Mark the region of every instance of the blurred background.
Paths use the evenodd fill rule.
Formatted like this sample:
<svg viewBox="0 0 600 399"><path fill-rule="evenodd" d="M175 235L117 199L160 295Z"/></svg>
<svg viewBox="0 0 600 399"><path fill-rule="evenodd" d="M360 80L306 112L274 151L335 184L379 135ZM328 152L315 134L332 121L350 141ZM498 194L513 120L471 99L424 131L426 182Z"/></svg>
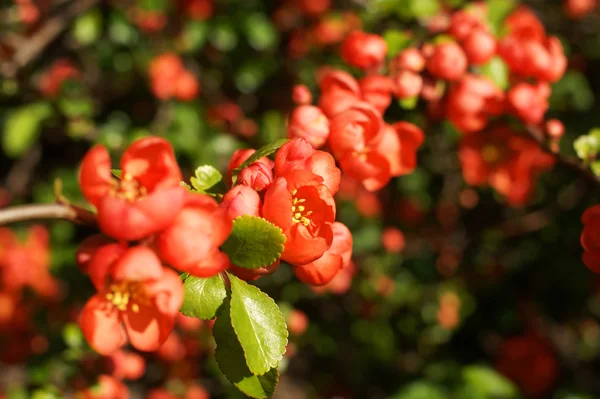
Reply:
<svg viewBox="0 0 600 399"><path fill-rule="evenodd" d="M344 181L338 195L338 218L351 229L354 239L354 264L326 286L315 290L297 280L288 266L255 282L279 303L286 317L291 334L276 398L313 398L476 399L531 398L583 399L600 397L600 279L581 263L581 214L600 199L599 185L560 163L536 179L535 194L526 206L515 207L490 188L474 188L465 184L456 151L460 136L449 122L428 119L425 104L396 102L386 111L386 120L415 122L427 133L415 173L394 179L384 190L372 194L351 181ZM55 201L55 179L61 179L61 193L75 203L85 205L77 184L77 167L83 155L95 142L107 146L116 157L136 138L155 133L171 140L184 173L189 177L198 165L211 164L224 171L235 149L260 146L286 136L286 119L293 108L292 87L300 82L317 94L316 70L323 65L343 66L337 49L348 31L359 28L384 36L391 56L426 39L430 26L469 0L2 0L0 10L0 206ZM210 323L180 317L175 331L159 352L147 354L129 351L107 358L95 354L86 343L77 324L77 315L94 288L75 266L74 253L79 242L94 231L64 222L52 222L43 226L17 225L0 230L0 264L9 257L33 274L31 286L15 294L9 273L0 273L0 398L68 398L103 383L98 375L112 375L125 381L133 398L235 398L244 397L221 375L215 362ZM530 5L547 30L561 39L570 64L565 76L552 87L549 115L565 123L560 153L575 157L574 140L600 126L600 13L596 0L487 0L488 14L499 27L503 17L520 4ZM148 71L152 59L167 52L179 54L187 74L165 94L168 71Z"/></svg>

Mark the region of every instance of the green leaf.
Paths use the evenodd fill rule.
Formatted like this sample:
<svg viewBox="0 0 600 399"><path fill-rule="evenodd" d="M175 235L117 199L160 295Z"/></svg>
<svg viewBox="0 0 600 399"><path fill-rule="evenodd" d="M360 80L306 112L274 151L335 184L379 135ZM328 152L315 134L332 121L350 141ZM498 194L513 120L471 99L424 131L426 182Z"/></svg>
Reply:
<svg viewBox="0 0 600 399"><path fill-rule="evenodd" d="M474 365L462 368L462 375L465 386L465 392L469 398L476 399L505 399L517 397L518 391L514 384L503 376L498 373L494 370L484 366L479 366Z"/></svg>
<svg viewBox="0 0 600 399"><path fill-rule="evenodd" d="M387 55L389 59L397 55L401 51L410 45L412 41L411 35L405 32L394 29L390 29L384 32L383 37L387 44L388 48L388 52Z"/></svg>
<svg viewBox="0 0 600 399"><path fill-rule="evenodd" d="M509 71L507 66L505 62L499 57L495 56L487 63L481 67L481 73L485 76L491 79L499 88L503 89L507 89L509 84Z"/></svg>
<svg viewBox="0 0 600 399"><path fill-rule="evenodd" d="M48 102L38 102L18 108L13 111L8 115L4 125L4 132L2 140L2 147L7 156L15 158L21 155L31 148L39 136L42 122L52 115L52 108Z"/></svg>
<svg viewBox="0 0 600 399"><path fill-rule="evenodd" d="M280 139L264 146L260 148L251 156L237 168L233 170L232 176L234 184L240 171L255 162L261 158L269 155L275 152L287 142L290 140L286 139Z"/></svg>
<svg viewBox="0 0 600 399"><path fill-rule="evenodd" d="M228 274L231 285L231 296L230 309L231 323L242 347L249 370L254 374L261 375L266 373L273 368L277 367L284 354L287 343L288 333L283 315L273 300L267 295L254 286L250 285L231 274Z"/></svg>
<svg viewBox="0 0 600 399"><path fill-rule="evenodd" d="M226 286L219 275L207 278L201 278L193 276L188 276L184 282L184 300L180 310L181 313L187 316L207 320L214 318L218 308L222 305L227 295Z"/></svg>
<svg viewBox="0 0 600 399"><path fill-rule="evenodd" d="M416 108L418 104L419 98L419 96L414 96L409 98L399 99L398 102L399 106L403 109L408 110L412 110Z"/></svg>
<svg viewBox="0 0 600 399"><path fill-rule="evenodd" d="M231 234L221 248L228 256L231 262L238 266L250 269L264 267L270 265L278 259L283 251L286 238L280 228L260 217L248 215L238 216L234 221Z"/></svg>
<svg viewBox="0 0 600 399"><path fill-rule="evenodd" d="M85 46L93 43L98 39L102 32L102 15L99 9L94 9L85 13L76 19L73 25L72 34L75 40L80 44Z"/></svg>
<svg viewBox="0 0 600 399"><path fill-rule="evenodd" d="M73 323L70 323L64 326L62 333L64 342L70 348L81 348L84 342L84 340L82 332L78 325Z"/></svg>
<svg viewBox="0 0 600 399"><path fill-rule="evenodd" d="M590 164L590 167L592 171L596 176L600 176L600 161L595 161Z"/></svg>
<svg viewBox="0 0 600 399"><path fill-rule="evenodd" d="M121 179L122 173L123 172L119 169L111 169L111 173L116 177L119 179Z"/></svg>
<svg viewBox="0 0 600 399"><path fill-rule="evenodd" d="M263 13L255 13L245 17L246 25L245 23L246 37L249 44L256 50L260 51L270 49L276 46L278 41L278 32L268 18Z"/></svg>
<svg viewBox="0 0 600 399"><path fill-rule="evenodd" d="M448 398L448 395L434 385L428 382L424 381L418 381L408 385L390 399L444 399Z"/></svg>
<svg viewBox="0 0 600 399"><path fill-rule="evenodd" d="M411 0L410 5L412 13L416 19L426 18L434 16L438 14L440 10L440 4L439 0Z"/></svg>
<svg viewBox="0 0 600 399"><path fill-rule="evenodd" d="M217 345L215 355L216 361L221 371L229 381L233 383L238 389L247 395L254 398L268 398L274 394L279 377L277 367L271 368L266 374L257 376L253 374L249 369L246 363L243 349L233 328L231 322L229 301L225 301L217 313L217 319L213 327L213 334Z"/></svg>
<svg viewBox="0 0 600 399"><path fill-rule="evenodd" d="M583 135L579 137L574 141L573 146L579 158L585 161L594 158L600 149L600 140L593 130L589 135Z"/></svg>
<svg viewBox="0 0 600 399"><path fill-rule="evenodd" d="M222 177L221 173L214 167L210 165L199 166L195 171L195 177L192 177L190 181L193 187L198 191L203 192L212 187L220 181L221 181Z"/></svg>
<svg viewBox="0 0 600 399"><path fill-rule="evenodd" d="M492 29L493 33L498 34L502 33L503 23L506 18L514 8L517 4L515 0L487 0L487 19Z"/></svg>

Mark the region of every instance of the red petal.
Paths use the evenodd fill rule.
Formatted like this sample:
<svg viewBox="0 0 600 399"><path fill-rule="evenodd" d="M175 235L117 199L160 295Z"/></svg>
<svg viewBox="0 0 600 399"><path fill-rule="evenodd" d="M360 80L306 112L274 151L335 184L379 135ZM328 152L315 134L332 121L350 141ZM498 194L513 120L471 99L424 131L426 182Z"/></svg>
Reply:
<svg viewBox="0 0 600 399"><path fill-rule="evenodd" d="M111 274L115 280L142 281L157 280L163 277L164 271L162 264L154 251L147 247L143 246L136 246L126 250L116 262Z"/></svg>
<svg viewBox="0 0 600 399"><path fill-rule="evenodd" d="M139 305L139 312L134 312L130 306L127 311L123 316L125 327L130 343L137 349L143 351L154 351L159 349L162 344L167 338L174 326L174 317L164 315L160 313L156 307L152 306Z"/></svg>
<svg viewBox="0 0 600 399"><path fill-rule="evenodd" d="M336 166L334 158L328 153L324 151L316 151L311 160L309 171L323 178L323 184L327 186L333 196L339 189L341 178L341 170Z"/></svg>
<svg viewBox="0 0 600 399"><path fill-rule="evenodd" d="M79 176L79 183L84 196L91 203L97 207L102 199L108 194L110 188L111 178L111 163L110 156L106 148L100 145L97 145L90 149L84 157L81 166Z"/></svg>
<svg viewBox="0 0 600 399"><path fill-rule="evenodd" d="M343 171L356 180L360 180L365 188L370 191L377 191L386 185L390 181L389 164L386 158L377 151L371 151L365 154L355 155L349 153L339 160Z"/></svg>
<svg viewBox="0 0 600 399"><path fill-rule="evenodd" d="M90 278L97 291L102 291L107 283L109 274L113 265L127 249L127 245L123 243L112 243L110 244L104 245L97 249L94 254L87 267Z"/></svg>
<svg viewBox="0 0 600 399"><path fill-rule="evenodd" d="M319 230L319 235L315 236L311 235L307 228L303 224L297 223L292 226L287 235L287 239L281 259L293 265L300 265L308 263L320 258L331 245L333 238L332 226L328 224L323 224Z"/></svg>
<svg viewBox="0 0 600 399"><path fill-rule="evenodd" d="M267 220L273 223L279 227L285 232L293 225L292 202L292 196L287 184L287 180L279 176L267 190L264 197L263 206L263 217Z"/></svg>
<svg viewBox="0 0 600 399"><path fill-rule="evenodd" d="M97 352L103 355L107 355L117 350L126 343L126 337L123 331L118 311L107 301L100 295L95 295L89 299L81 313L80 320L80 325L86 339Z"/></svg>
<svg viewBox="0 0 600 399"><path fill-rule="evenodd" d="M342 268L343 262L341 256L326 251L319 259L307 264L294 267L294 272L299 279L305 283L316 286L320 286L329 283Z"/></svg>
<svg viewBox="0 0 600 399"><path fill-rule="evenodd" d="M229 258L222 252L216 249L212 254L208 255L204 260L193 265L191 265L185 270L191 275L198 277L211 277L221 272L226 270L230 265Z"/></svg>
<svg viewBox="0 0 600 399"><path fill-rule="evenodd" d="M164 269L164 275L159 279L145 284L146 292L149 296L153 297L155 305L158 311L166 315L175 316L180 308L183 301L184 290L182 281L178 274L170 269Z"/></svg>
<svg viewBox="0 0 600 399"><path fill-rule="evenodd" d="M167 189L159 190L140 200L132 203L117 197L107 196L101 202L98 209L98 220L101 230L106 234L116 239L129 241L141 239L158 232L171 224L183 206L186 190L182 187L178 186Z"/></svg>
<svg viewBox="0 0 600 399"><path fill-rule="evenodd" d="M297 138L289 141L280 148L277 152L274 165L276 175L280 176L294 170L301 169L306 169L306 162L314 155L316 151L309 142L301 138Z"/></svg>
<svg viewBox="0 0 600 399"><path fill-rule="evenodd" d="M181 173L174 154L172 146L166 139L158 137L145 137L133 143L124 153L121 160L121 164L123 175L127 175L132 177L139 182L151 192L159 188L179 186L182 179Z"/></svg>

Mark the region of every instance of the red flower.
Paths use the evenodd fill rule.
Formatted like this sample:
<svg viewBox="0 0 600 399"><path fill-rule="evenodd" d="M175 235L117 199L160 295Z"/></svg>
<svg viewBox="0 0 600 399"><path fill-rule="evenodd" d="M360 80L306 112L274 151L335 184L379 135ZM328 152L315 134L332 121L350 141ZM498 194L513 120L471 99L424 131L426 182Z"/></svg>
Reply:
<svg viewBox="0 0 600 399"><path fill-rule="evenodd" d="M57 61L51 66L49 70L44 73L40 79L39 86L40 91L46 96L51 97L55 97L60 94L64 82L69 80L78 78L81 74L72 63L70 60L62 59Z"/></svg>
<svg viewBox="0 0 600 399"><path fill-rule="evenodd" d="M370 191L375 191L385 186L391 177L390 170L390 163L384 154L379 150L378 146L384 135L383 121L379 113L373 107L366 103L357 103L345 111L335 116L331 122L331 131L329 141L330 147L341 165L341 169L351 177L360 181Z"/></svg>
<svg viewBox="0 0 600 399"><path fill-rule="evenodd" d="M390 176L397 176L410 173L416 168L417 160L416 153L424 141L424 134L420 128L408 122L398 122L392 125L385 125L382 139L379 143L377 148L387 159L390 166Z"/></svg>
<svg viewBox="0 0 600 399"><path fill-rule="evenodd" d="M255 162L243 169L242 169L238 175L237 183L251 188L257 191L261 191L269 186L273 180L272 165L264 162Z"/></svg>
<svg viewBox="0 0 600 399"><path fill-rule="evenodd" d="M305 139L292 139L281 147L276 154L274 166L277 177L296 170L305 170L323 178L323 183L330 191L333 196L339 189L341 172L337 167L333 158L329 153L314 149Z"/></svg>
<svg viewBox="0 0 600 399"><path fill-rule="evenodd" d="M385 58L387 51L387 45L385 41L381 36L374 34L369 34L362 31L355 31L346 36L341 47L341 58L347 63L362 69L368 69L376 66L382 63Z"/></svg>
<svg viewBox="0 0 600 399"><path fill-rule="evenodd" d="M79 179L80 185L84 195L98 210L98 221L100 229L109 236L121 240L138 240L160 231L168 226L174 219L183 205L185 189L180 186L181 176L171 145L164 139L156 137L149 137L138 140L127 149L121 159L122 180L111 178L111 166L109 154L105 147L97 145L87 153L82 162Z"/></svg>
<svg viewBox="0 0 600 399"><path fill-rule="evenodd" d="M474 185L489 184L500 193L507 197L507 201L512 205L522 205L527 202L533 191L535 177L539 172L552 166L555 159L550 155L543 152L535 141L519 136L506 127L500 126L488 132L465 136L461 142L459 149L459 157L462 167L464 180L469 184Z"/></svg>
<svg viewBox="0 0 600 399"><path fill-rule="evenodd" d="M392 97L392 93L396 91L396 86L394 82L390 77L374 75L364 77L359 80L359 85L362 92L362 96L363 100L372 105L382 114L383 114L390 104Z"/></svg>
<svg viewBox="0 0 600 399"><path fill-rule="evenodd" d="M41 226L37 225L30 228L25 242L21 243L9 229L0 229L0 287L10 292L17 293L27 286L33 289L38 294L48 298L55 298L59 293L58 283L49 272L50 262L49 237L47 230Z"/></svg>
<svg viewBox="0 0 600 399"><path fill-rule="evenodd" d="M229 190L224 196L219 206L226 210L226 214L229 219L233 220L239 216L245 215L260 216L261 200L259 194L250 187L242 185L236 185Z"/></svg>
<svg viewBox="0 0 600 399"><path fill-rule="evenodd" d="M286 323L288 327L291 334L298 336L303 335L307 328L308 328L309 320L305 313L300 310L294 309L288 313L286 319Z"/></svg>
<svg viewBox="0 0 600 399"><path fill-rule="evenodd" d="M309 142L315 148L321 148L326 142L329 135L329 120L320 108L312 105L303 105L298 107L291 113L288 125L288 138L302 138Z"/></svg>
<svg viewBox="0 0 600 399"><path fill-rule="evenodd" d="M460 79L464 75L467 70L468 64L467 58L461 47L457 43L451 42L439 44L435 47L431 56L427 61L427 67L430 73L436 77L444 80L453 81Z"/></svg>
<svg viewBox="0 0 600 399"><path fill-rule="evenodd" d="M139 354L134 352L123 350L119 350L109 356L109 363L112 370L111 374L116 378L120 380L124 379L131 380L137 380L143 376L146 368L146 360Z"/></svg>
<svg viewBox="0 0 600 399"><path fill-rule="evenodd" d="M332 225L335 219L336 208L331 192L324 183L322 177L305 170L292 170L278 177L265 193L263 209L263 217L281 228L286 237L285 247L281 259L293 265L300 265L308 263L320 258L331 245L333 238Z"/></svg>
<svg viewBox="0 0 600 399"><path fill-rule="evenodd" d="M157 238L157 244L161 258L177 269L199 277L209 277L217 274L227 268L229 264L227 256L219 250L219 246L223 244L229 235L232 227L231 220L227 217L225 209L220 208L214 199L207 195L187 193L185 205L170 226L163 231Z"/></svg>
<svg viewBox="0 0 600 399"><path fill-rule="evenodd" d="M112 353L125 344L127 340L138 350L151 351L158 349L168 336L173 328L175 317L183 300L183 285L177 273L163 267L154 252L147 247L137 246L126 250L105 269L98 272L97 284L102 276L103 285L98 289L98 293L88 300L81 314L80 323L84 335L92 347L98 352L104 355ZM93 257L102 256L102 252L98 251Z"/></svg>
<svg viewBox="0 0 600 399"><path fill-rule="evenodd" d="M500 355L496 365L497 370L515 382L524 392L529 397L540 397L549 392L557 379L559 371L557 362L554 351L548 342L536 334L531 333L523 336L508 339L502 344Z"/></svg>
<svg viewBox="0 0 600 399"><path fill-rule="evenodd" d="M353 76L346 72L339 70L329 70L322 75L319 79L319 86L321 93L319 101L319 106L328 117L332 117L338 113L347 109L352 105L361 100L361 90L359 84Z"/></svg>
<svg viewBox="0 0 600 399"><path fill-rule="evenodd" d="M318 259L310 263L294 267L294 272L299 279L307 284L318 286L324 285L330 282L340 270L348 266L350 262L352 251L352 235L346 226L336 221L332 226L334 238L330 248Z"/></svg>
<svg viewBox="0 0 600 399"><path fill-rule="evenodd" d="M507 96L508 102L513 109L515 114L526 123L538 124L542 122L545 113L549 106L548 99L549 93L546 89L545 85L534 85L524 82L518 84L510 89Z"/></svg>
<svg viewBox="0 0 600 399"><path fill-rule="evenodd" d="M582 259L585 265L591 270L597 273L600 273L600 205L596 205L586 210L582 216L582 221L584 225L580 240L581 244L584 249Z"/></svg>
<svg viewBox="0 0 600 399"><path fill-rule="evenodd" d="M293 91L292 98L295 104L300 105L309 105L312 101L312 95L310 91L306 85L299 84L294 86Z"/></svg>
<svg viewBox="0 0 600 399"><path fill-rule="evenodd" d="M240 166L249 158L255 153L255 149L239 149L234 152L228 165L227 183L231 186L232 180L232 176L233 170ZM273 161L272 161L266 157L263 157L256 161L265 164L267 168L260 168L260 170L271 170L273 167Z"/></svg>

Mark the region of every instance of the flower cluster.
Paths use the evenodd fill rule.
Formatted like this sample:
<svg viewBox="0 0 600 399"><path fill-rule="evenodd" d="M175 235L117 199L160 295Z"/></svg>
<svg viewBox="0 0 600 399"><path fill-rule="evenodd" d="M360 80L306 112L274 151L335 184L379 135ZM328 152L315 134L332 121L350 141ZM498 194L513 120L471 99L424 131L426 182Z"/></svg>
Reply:
<svg viewBox="0 0 600 399"><path fill-rule="evenodd" d="M225 195L221 204L231 219L244 215L260 216L282 229L286 239L281 259L293 266L296 276L305 283L313 285L323 285L331 281L336 274L350 264L352 238L349 230L342 224L336 221L336 206L333 197L339 188L341 174L332 156L327 152L316 150L304 139L297 138L286 143L278 150L274 162L263 157L242 170L237 177L236 183ZM232 265L231 271L241 278L248 280L273 272L280 262L276 261L273 265L258 269L243 269ZM230 180L232 171L239 166L253 154L255 150L238 150L234 155L229 165Z"/></svg>
<svg viewBox="0 0 600 399"><path fill-rule="evenodd" d="M231 223L211 196L189 192L181 186L182 177L170 144L162 138L148 137L136 141L123 154L121 160L121 178L117 179L111 176L111 161L107 150L102 146L95 146L84 156L79 178L82 191L87 200L96 207L98 224L104 236L91 236L82 243L77 253L77 261L83 271L88 274L98 293L87 302L81 316L80 324L87 339L96 350L103 354L112 353L128 341L137 349L151 351L158 349L170 334L178 311L183 299L183 288L179 274L163 265L167 263L179 271L199 276L212 276L228 267L228 259L219 249L231 231Z"/></svg>
<svg viewBox="0 0 600 399"><path fill-rule="evenodd" d="M288 126L288 136L304 138L317 149L327 145L339 163L342 171L353 179L360 181L367 190L376 191L384 187L392 177L412 172L416 166L416 152L423 143L424 135L421 129L409 122L398 122L390 125L384 121L383 115L390 104L397 87L396 82L388 76L378 75L369 75L357 80L347 72L335 69L322 70L319 80L320 95L318 106L307 104L308 97L296 92L296 97L301 100L299 106L290 115ZM342 46L342 56L349 64L367 69L377 68L385 58L386 46L380 37L362 32L355 32L347 36Z"/></svg>
<svg viewBox="0 0 600 399"><path fill-rule="evenodd" d="M79 78L80 74L79 70L74 66L70 60L66 59L60 59L53 63L49 69L43 73L39 80L39 89L42 94L47 97L57 97L60 93L64 82Z"/></svg>
<svg viewBox="0 0 600 399"><path fill-rule="evenodd" d="M475 186L489 185L505 197L508 203L514 206L524 205L530 198L534 188L537 175L554 164L555 160L553 156L543 151L537 142L532 139L517 134L510 127L499 125L480 133L466 136L461 141L458 153L465 181L469 184Z"/></svg>
<svg viewBox="0 0 600 399"><path fill-rule="evenodd" d="M463 136L461 146L461 159L465 181L477 185L489 183L513 204L523 204L529 197L535 174L552 165L551 157L542 154L533 140L523 138L516 130L509 134L507 128L495 127L485 130L492 121L508 116L517 117L522 123L540 128L548 134L554 149L564 130L557 120L543 124L551 91L550 84L561 78L568 64L559 39L548 35L534 13L526 7L516 8L504 22L506 34L500 38L495 37L486 19L487 9L483 3L459 10L430 26L430 32L446 34L443 39L426 42L420 47L407 47L386 63L386 42L379 36L358 31L347 35L341 47L342 58L349 64L365 71L368 75L357 81L345 72L330 70L321 74L320 82L321 95L318 108L305 104L298 107L290 117L289 136L306 138L317 148L327 143L346 174L362 182L368 190L377 190L384 186L391 177L410 172L415 166L415 153L423 141L423 133L415 126L404 122L388 125L381 119L393 97L403 100L425 99L432 120L448 119ZM487 67L491 63L503 63L507 68L506 89L482 73L481 66Z"/></svg>

